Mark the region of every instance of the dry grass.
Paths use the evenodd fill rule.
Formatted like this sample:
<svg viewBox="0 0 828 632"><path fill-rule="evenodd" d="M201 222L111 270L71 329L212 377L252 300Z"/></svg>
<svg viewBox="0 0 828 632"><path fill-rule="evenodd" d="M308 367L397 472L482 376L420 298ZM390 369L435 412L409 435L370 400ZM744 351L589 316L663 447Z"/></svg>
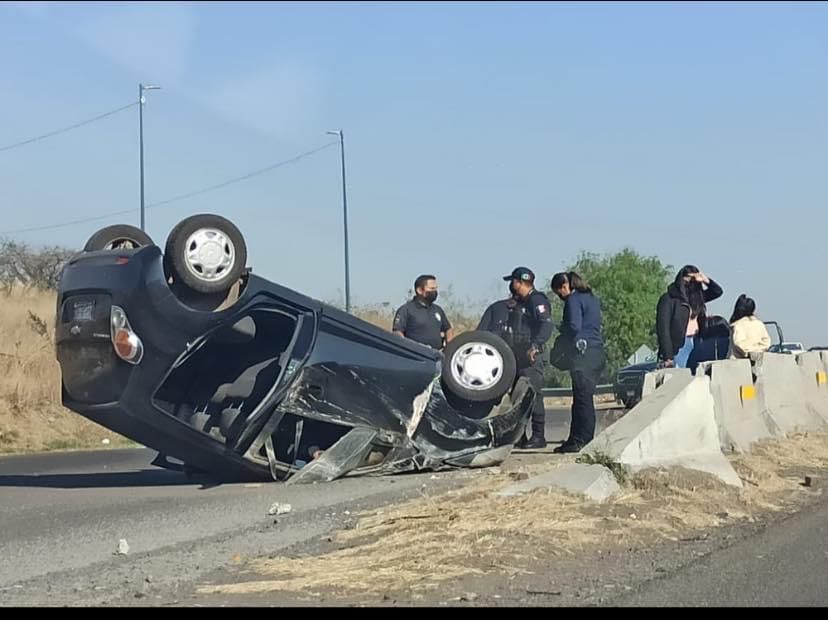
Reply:
<svg viewBox="0 0 828 632"><path fill-rule="evenodd" d="M55 294L17 288L9 295L0 295L0 373L0 399L13 407L27 406L36 403L59 403L60 393L59 368L54 357L53 346L53 333L55 306Z"/></svg>
<svg viewBox="0 0 828 632"><path fill-rule="evenodd" d="M60 370L54 354L54 320L56 308L55 293L17 288L10 294L0 293L0 452L26 452L46 450L101 447L103 439L109 439L111 446L128 445L127 440L68 411L60 405Z"/></svg>
<svg viewBox="0 0 828 632"><path fill-rule="evenodd" d="M811 435L764 443L752 455L735 457L732 462L746 483L742 490L726 486L710 475L682 469L641 472L613 501L599 505L564 493L542 490L514 499L493 496L491 492L511 482L510 474L476 476L474 484L434 497L422 497L393 507L363 514L354 529L338 532L332 540L339 549L311 559L278 558L254 561L249 568L260 578L235 584L202 587L198 592L239 594L278 591L301 593L333 591L343 595L386 593L390 591L424 592L456 577L494 572L514 575L524 572L537 560L575 553L591 546L635 546L661 539L676 540L720 525L725 520L755 520L763 511L778 511L793 503L803 475L828 467L828 435ZM531 473L552 469L550 465L523 468Z"/></svg>

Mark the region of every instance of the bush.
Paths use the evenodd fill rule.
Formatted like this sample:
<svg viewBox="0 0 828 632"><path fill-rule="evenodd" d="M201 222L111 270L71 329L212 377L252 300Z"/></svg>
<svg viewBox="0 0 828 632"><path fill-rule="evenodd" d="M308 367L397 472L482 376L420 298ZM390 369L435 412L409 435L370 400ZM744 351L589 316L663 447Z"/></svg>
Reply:
<svg viewBox="0 0 828 632"><path fill-rule="evenodd" d="M46 246L35 248L29 245L11 240L0 240L0 286L8 296L15 287L24 288L33 288L39 290L53 290L57 288L63 266L76 252L59 246Z"/></svg>

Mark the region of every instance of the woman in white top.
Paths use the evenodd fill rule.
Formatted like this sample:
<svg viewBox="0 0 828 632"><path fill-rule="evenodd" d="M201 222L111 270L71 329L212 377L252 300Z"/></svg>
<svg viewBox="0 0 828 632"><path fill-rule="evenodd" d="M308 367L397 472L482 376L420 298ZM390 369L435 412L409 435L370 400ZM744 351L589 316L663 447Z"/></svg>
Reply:
<svg viewBox="0 0 828 632"><path fill-rule="evenodd" d="M751 352L765 352L769 349L771 342L767 329L762 321L755 317L756 306L754 300L742 293L736 301L733 314L730 320L731 326L730 357L740 359L748 358Z"/></svg>

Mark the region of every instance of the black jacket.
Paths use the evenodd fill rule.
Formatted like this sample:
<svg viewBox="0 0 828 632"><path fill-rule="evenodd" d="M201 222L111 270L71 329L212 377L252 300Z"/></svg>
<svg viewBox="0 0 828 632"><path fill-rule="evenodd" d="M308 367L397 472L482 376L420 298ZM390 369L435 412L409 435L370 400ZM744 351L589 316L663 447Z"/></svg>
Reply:
<svg viewBox="0 0 828 632"><path fill-rule="evenodd" d="M677 285L674 283L669 286L667 291L660 299L658 303L656 324L659 350L659 360L672 360L684 343L688 324L690 317L690 306ZM705 303L715 300L723 294L722 288L710 278L710 282L704 293L704 299ZM704 308L698 315L700 330L703 335L707 320Z"/></svg>
<svg viewBox="0 0 828 632"><path fill-rule="evenodd" d="M514 352L520 367L528 350L533 346L540 352L553 333L553 324L551 316L551 307L547 297L536 289L522 301L513 297L493 303L485 310L477 329L494 333L503 338Z"/></svg>

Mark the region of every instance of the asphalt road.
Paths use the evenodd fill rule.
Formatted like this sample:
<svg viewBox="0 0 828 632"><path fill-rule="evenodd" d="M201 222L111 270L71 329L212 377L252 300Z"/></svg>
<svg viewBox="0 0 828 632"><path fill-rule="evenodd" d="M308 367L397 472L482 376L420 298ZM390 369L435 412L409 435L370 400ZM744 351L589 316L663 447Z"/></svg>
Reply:
<svg viewBox="0 0 828 632"><path fill-rule="evenodd" d="M828 502L823 501L766 530L731 547L707 556L667 577L647 582L623 599L609 605L619 606L694 607L825 607L828 603Z"/></svg>
<svg viewBox="0 0 828 632"><path fill-rule="evenodd" d="M236 555L268 555L273 551L322 534L341 523L348 512L379 505L418 493L425 487L450 486L456 477L470 476L472 471L380 477L356 477L310 487L278 484L215 484L190 480L180 473L163 470L149 465L156 453L145 449L134 449L10 456L0 458L0 590L0 604L81 603L108 603L103 597L119 594L104 588L116 583L129 592L150 576L173 576L182 581L231 561ZM562 441L568 432L568 410L548 410L547 439ZM277 523L266 512L274 502L292 504L292 512ZM114 555L121 537L126 539L130 548L128 559ZM614 418L614 411L599 412L599 429Z"/></svg>

